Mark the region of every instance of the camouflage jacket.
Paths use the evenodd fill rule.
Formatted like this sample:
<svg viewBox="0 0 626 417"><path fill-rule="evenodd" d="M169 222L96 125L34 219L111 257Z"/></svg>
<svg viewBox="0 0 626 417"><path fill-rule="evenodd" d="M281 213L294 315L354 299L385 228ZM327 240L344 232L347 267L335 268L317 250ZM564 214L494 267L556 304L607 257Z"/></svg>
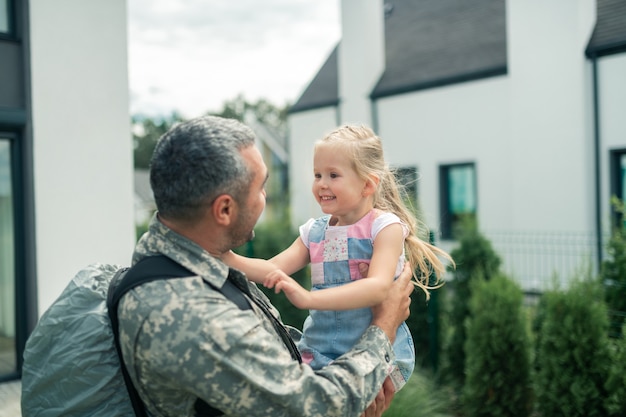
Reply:
<svg viewBox="0 0 626 417"><path fill-rule="evenodd" d="M371 326L352 349L329 366L316 372L292 359L269 319L252 303L253 310L243 310L205 283L203 279L220 289L228 275L229 268L198 245L167 228L155 216L148 231L137 244L132 263L148 256L163 254L173 259L198 276L155 281L141 285L125 295L119 305L120 340L124 358L133 381L152 416L194 416L194 403L198 398L223 411L226 416L307 417L357 416L372 402L380 388L395 357L389 340L379 328ZM266 298L258 288L239 273L236 278L245 281L254 297Z"/></svg>

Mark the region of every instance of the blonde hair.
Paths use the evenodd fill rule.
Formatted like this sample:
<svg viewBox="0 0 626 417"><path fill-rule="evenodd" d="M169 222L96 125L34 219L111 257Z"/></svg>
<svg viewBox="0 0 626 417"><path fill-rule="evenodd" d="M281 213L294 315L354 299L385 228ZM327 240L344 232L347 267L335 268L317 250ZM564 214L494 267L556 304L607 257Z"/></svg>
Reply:
<svg viewBox="0 0 626 417"><path fill-rule="evenodd" d="M429 298L429 290L440 287L443 283L443 277L446 267L439 257L446 259L453 264L452 258L444 251L424 241L418 237L418 221L404 202L402 198L403 188L397 181L395 176L386 163L381 140L369 127L363 126L344 125L331 132L315 144L315 149L320 145L337 145L347 152L352 161L353 167L358 176L366 181L372 181L371 176L377 177L379 181L373 196L373 207L380 210L396 214L408 228L408 234L405 240L405 251L407 259L413 271L413 284L425 292L427 299ZM432 273L436 279L434 283L429 283ZM420 223L419 226L423 226L426 235L426 227Z"/></svg>

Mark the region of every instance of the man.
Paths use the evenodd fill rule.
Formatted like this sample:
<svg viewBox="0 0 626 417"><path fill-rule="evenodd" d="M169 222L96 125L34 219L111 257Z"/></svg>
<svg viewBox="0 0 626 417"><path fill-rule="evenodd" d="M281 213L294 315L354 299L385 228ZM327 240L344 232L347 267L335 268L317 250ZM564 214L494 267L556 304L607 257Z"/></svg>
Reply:
<svg viewBox="0 0 626 417"><path fill-rule="evenodd" d="M152 159L150 177L158 212L152 221L148 232L137 244L132 263L149 256L165 255L191 271L193 276L151 282L137 287L122 298L118 307L121 345L124 359L132 380L151 416L193 416L207 409L218 410L226 416L320 416L380 416L389 404L392 389L388 381L381 390L394 357L392 346L397 328L409 315L410 271L406 270L396 282L389 300L373 309L372 325L353 349L322 370L316 371L298 361L281 331L283 326L276 318L278 314L261 292L239 272L228 268L220 259L223 254L252 239L254 226L265 206L265 184L268 173L260 153L254 145L255 135L249 128L234 120L206 116L176 125L159 140ZM253 309L242 310L215 288L222 288L228 279L245 292Z"/></svg>

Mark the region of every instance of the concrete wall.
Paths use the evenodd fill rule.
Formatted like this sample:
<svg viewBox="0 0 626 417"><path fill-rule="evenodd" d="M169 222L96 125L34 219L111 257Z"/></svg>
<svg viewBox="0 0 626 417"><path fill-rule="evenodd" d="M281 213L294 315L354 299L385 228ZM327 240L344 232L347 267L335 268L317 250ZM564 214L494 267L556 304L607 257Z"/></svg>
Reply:
<svg viewBox="0 0 626 417"><path fill-rule="evenodd" d="M126 1L34 0L30 2L30 34L32 111L38 298L40 315L49 306L79 269L92 262L129 264L134 241L133 208L132 147L130 128L127 65Z"/></svg>

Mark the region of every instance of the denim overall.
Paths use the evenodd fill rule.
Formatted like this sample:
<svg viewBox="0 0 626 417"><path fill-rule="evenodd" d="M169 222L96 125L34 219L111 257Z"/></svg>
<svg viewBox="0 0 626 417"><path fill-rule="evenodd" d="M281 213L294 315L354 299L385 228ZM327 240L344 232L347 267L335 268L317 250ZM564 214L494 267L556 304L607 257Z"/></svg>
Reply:
<svg viewBox="0 0 626 417"><path fill-rule="evenodd" d="M330 215L314 220L308 235L308 242L304 242L309 248L311 261L312 291L339 286L361 278L358 267L360 263L370 263L373 250L372 226L377 214L372 210L355 224L344 226L328 226ZM352 348L371 322L372 314L370 308L339 311L311 310L303 326L303 336L298 345L304 362L309 364L314 369L320 369ZM395 342L393 346L397 359L390 375L396 387L396 392L404 385L412 373L415 362L414 343L407 326L404 322L398 329ZM396 270L396 278L400 272L404 263L403 255Z"/></svg>

